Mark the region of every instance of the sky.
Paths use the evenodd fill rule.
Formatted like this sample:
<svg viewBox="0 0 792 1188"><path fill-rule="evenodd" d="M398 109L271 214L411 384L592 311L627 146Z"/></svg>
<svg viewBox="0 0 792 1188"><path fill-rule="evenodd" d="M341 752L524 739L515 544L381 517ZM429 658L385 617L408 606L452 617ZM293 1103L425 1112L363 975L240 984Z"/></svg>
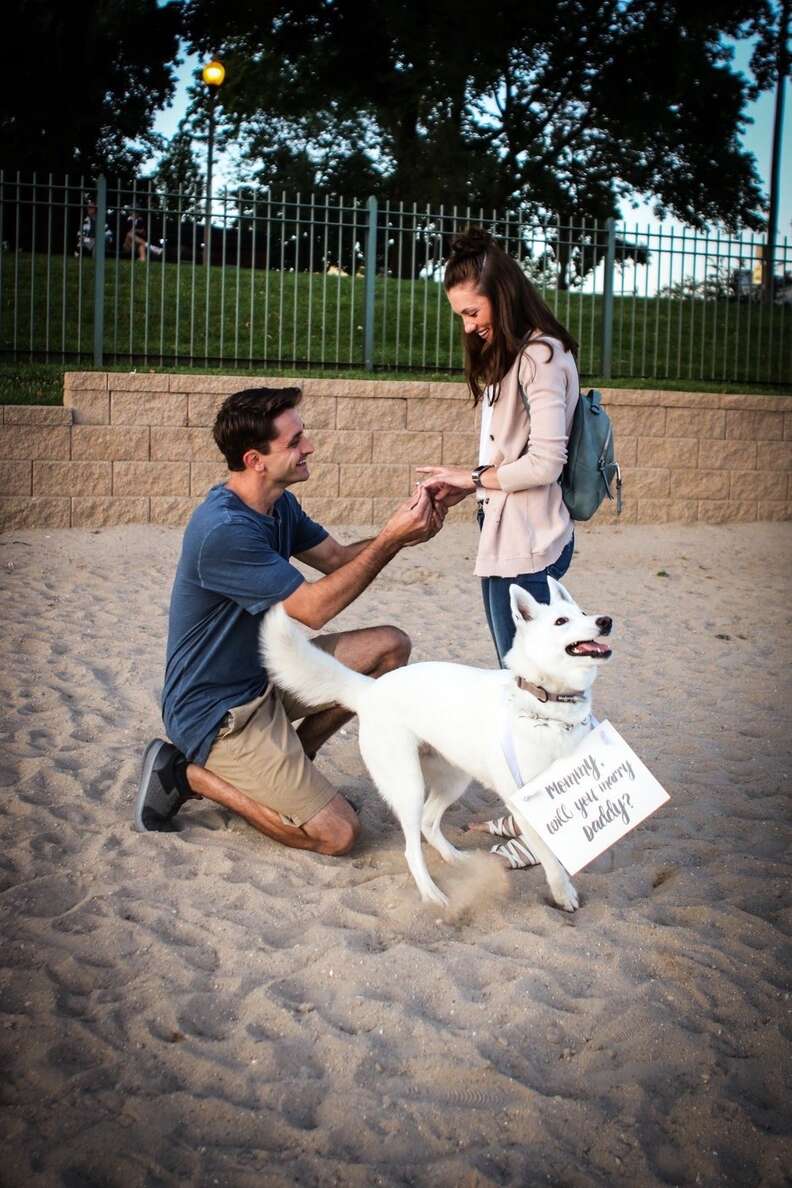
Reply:
<svg viewBox="0 0 792 1188"><path fill-rule="evenodd" d="M775 91L762 94L757 101L748 105L746 111L751 121L747 125L742 137L745 147L754 154L765 191L769 193L769 185ZM792 80L786 80L784 133L782 144L781 188L778 229L779 239L787 238L792 246ZM184 54L184 60L178 70L178 85L172 104L158 115L154 130L166 137L172 136L185 112L187 101L187 89L201 61L197 56ZM621 212L628 228L656 228L660 226L653 214L651 201L639 201L636 210L625 204ZM734 64L739 71L748 77L752 43L748 40L730 43L734 51ZM223 157L216 162L215 175L220 186L224 180ZM669 221L666 225L681 229L681 224Z"/></svg>

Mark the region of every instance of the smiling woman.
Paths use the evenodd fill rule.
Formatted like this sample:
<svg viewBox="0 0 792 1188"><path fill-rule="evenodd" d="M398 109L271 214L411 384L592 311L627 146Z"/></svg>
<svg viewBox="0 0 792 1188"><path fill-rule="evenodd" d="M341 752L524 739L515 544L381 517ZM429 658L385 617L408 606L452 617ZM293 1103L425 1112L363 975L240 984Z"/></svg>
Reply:
<svg viewBox="0 0 792 1188"><path fill-rule="evenodd" d="M474 404L482 403L478 465L469 468L434 466L418 468L434 500L450 507L475 491L481 533L475 573L481 577L485 612L501 666L512 644L515 629L510 608L509 586L515 582L541 602L549 603L548 575L560 579L568 568L573 552L573 524L561 497L559 478L566 460L568 436L579 393L575 340L554 316L517 264L484 229L471 228L454 240L443 280L449 303L462 322L466 376Z"/></svg>
<svg viewBox="0 0 792 1188"><path fill-rule="evenodd" d="M456 285L446 293L454 313L461 317L463 330L466 335L475 334L484 342L490 341L492 337L492 304L486 296L478 291L477 286L472 282L464 282Z"/></svg>

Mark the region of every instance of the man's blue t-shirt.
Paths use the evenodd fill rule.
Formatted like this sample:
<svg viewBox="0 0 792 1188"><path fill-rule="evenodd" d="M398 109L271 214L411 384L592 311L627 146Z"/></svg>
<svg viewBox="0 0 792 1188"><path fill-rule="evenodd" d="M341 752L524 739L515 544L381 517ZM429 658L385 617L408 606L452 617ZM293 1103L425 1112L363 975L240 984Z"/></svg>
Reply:
<svg viewBox="0 0 792 1188"><path fill-rule="evenodd" d="M286 491L276 502L270 515L257 513L224 485L214 486L187 524L171 597L165 680L162 700L163 716L168 735L189 760L203 765L227 710L255 699L266 689L267 675L259 656L258 636L261 617L270 606L289 597L305 579L288 558L316 546L327 536L327 531L308 517L292 494Z"/></svg>

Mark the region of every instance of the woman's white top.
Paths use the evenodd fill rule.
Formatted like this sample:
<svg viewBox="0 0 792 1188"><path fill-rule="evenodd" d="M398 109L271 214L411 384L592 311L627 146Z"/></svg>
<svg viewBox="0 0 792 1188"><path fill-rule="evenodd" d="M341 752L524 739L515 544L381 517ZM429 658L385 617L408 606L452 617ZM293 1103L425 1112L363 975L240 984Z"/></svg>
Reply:
<svg viewBox="0 0 792 1188"><path fill-rule="evenodd" d="M481 424L478 461L480 465L490 464L493 450L493 443L491 439L491 425L494 405L490 403L490 388L486 387L480 404L481 410ZM486 495L480 487L477 491L477 498L480 502Z"/></svg>

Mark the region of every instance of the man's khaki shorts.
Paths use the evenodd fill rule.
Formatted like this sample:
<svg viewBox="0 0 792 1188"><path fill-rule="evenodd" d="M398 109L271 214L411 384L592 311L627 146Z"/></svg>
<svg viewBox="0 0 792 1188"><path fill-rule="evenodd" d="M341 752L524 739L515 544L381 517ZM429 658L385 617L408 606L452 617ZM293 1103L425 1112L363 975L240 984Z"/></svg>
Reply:
<svg viewBox="0 0 792 1188"><path fill-rule="evenodd" d="M329 705L307 708L292 697L270 684L262 696L228 711L204 766L255 801L279 814L286 824L302 826L328 804L337 791L318 770L305 753L292 722L327 709ZM322 636L311 641L318 646L323 646ZM333 644L329 640L323 649L332 652Z"/></svg>

